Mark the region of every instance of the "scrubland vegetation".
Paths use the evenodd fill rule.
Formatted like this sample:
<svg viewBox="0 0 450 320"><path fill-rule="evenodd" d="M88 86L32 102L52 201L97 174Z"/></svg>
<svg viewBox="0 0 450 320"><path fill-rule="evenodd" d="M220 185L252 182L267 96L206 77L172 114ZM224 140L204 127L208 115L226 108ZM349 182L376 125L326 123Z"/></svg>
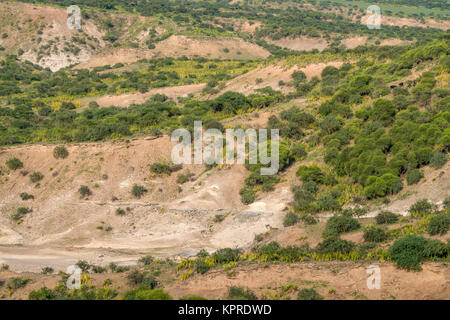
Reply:
<svg viewBox="0 0 450 320"><path fill-rule="evenodd" d="M174 34L195 36L238 37L259 45L273 54L265 61L172 57L141 59L131 67L122 63L85 69L67 68L52 72L21 58L23 52L8 52L0 62L0 147L5 150L22 144L37 143L53 143L51 157L58 162L73 162L71 143L123 140L144 136L161 137L181 127L193 131L194 121L202 120L204 129L215 128L223 132L228 126L225 120L271 112L261 126L280 130L280 170L277 175L267 176L260 173L261 165L245 164L246 176L237 190L243 205L249 205L275 190L279 184L289 180L292 199L281 214L283 230L313 230L319 239L316 244L283 245L271 238L271 230L257 235L249 251L233 247L213 251L201 250L195 256L178 261L157 259L145 254L134 267L112 263L107 266L94 265L81 259L76 265L83 271L81 289L69 290L65 285L69 275L59 271L60 282L53 289L45 287L29 292L28 298L33 300L82 299L169 300L174 298L165 290L163 272L174 274L179 282L220 269L231 279L237 269L255 265L259 268L267 268L271 265L310 262L390 262L398 268L419 273L425 262L449 263L450 197L441 200L438 204L421 198L410 205L407 217L383 207L396 199L406 189L417 187L429 179L426 173L447 170L450 147L450 90L448 86L450 63L449 35L444 30L416 27L383 26L382 30L373 30L351 20L364 14L363 1L274 1L271 6L266 0L257 5L248 2L234 3L230 1L128 1L116 0L93 1L81 0L85 19L93 19L99 10L106 12L135 13L156 19L159 23L147 28L148 36L143 41L147 50ZM0 168L3 183L7 183L10 174L23 175L35 191L16 193L19 204L8 211L8 222L14 227L19 226L36 212L39 187L50 178L51 173L30 166L25 157L20 154L7 158ZM247 94L227 90L228 81L274 63L287 69L297 67L289 82L280 81L278 90L271 87L256 88ZM163 94L152 95L146 102L125 107L112 106L102 107L94 100L105 95L115 96L125 93L148 93L151 89L205 83L203 92L174 100ZM389 16L448 20L449 16L445 1L393 1L375 0L380 5L388 2L397 9L385 13ZM185 186L190 187L195 175L169 162L159 160L145 166L150 179L173 179L181 192ZM286 38L306 37L326 39L329 45L322 51L301 52L279 47L270 42ZM100 21L107 46L139 48L143 45L121 38L116 19ZM389 46L366 45L347 50L341 42L347 35L366 36L371 40L395 39L412 40L407 45ZM288 285L278 295L301 300L320 300L325 298L313 288ZM269 295L258 295L247 287L233 286L227 288L226 299L270 299ZM145 199L152 190L146 183L133 180L126 192L131 200ZM14 277L0 284L10 296L27 286L29 278ZM342 61L340 67L326 66L318 76L309 77L300 69L312 63L326 63L332 61ZM123 290L108 277L102 284L92 284L92 274L122 274L128 290ZM85 202L100 192L80 182L74 190L79 200ZM229 214L214 214L211 219L210 232L225 225ZM111 210L115 219L127 220L133 211L124 205ZM259 24L252 32L241 31L229 19L243 19L251 25ZM70 1L39 1L63 6L72 5ZM55 269L43 266L42 275L53 275ZM103 223L97 229L111 232L114 228ZM180 299L201 300L203 296L189 295ZM250 84L257 86L266 80L259 77ZM364 216L375 208L377 212L374 218ZM409 11L405 5L415 6L417 13ZM348 240L359 234L361 241ZM83 38L74 38L75 43L83 43ZM247 124L238 124L236 128L248 128ZM165 28L163 33L156 32L156 27ZM81 101L86 97L90 100L84 106ZM216 168L209 165L204 172ZM77 51L73 44L68 50Z"/></svg>

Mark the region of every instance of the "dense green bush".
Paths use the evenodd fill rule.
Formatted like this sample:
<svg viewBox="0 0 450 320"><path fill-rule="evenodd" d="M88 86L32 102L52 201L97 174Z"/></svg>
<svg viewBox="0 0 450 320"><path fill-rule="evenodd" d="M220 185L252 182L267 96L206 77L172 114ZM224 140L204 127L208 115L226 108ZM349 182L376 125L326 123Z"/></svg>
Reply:
<svg viewBox="0 0 450 320"><path fill-rule="evenodd" d="M30 280L30 279L18 277L14 277L14 278L9 279L7 283L7 288L12 290L16 290L25 287Z"/></svg>
<svg viewBox="0 0 450 320"><path fill-rule="evenodd" d="M140 186L136 184L134 184L131 191L132 195L137 198L140 198L147 192L149 191L143 186Z"/></svg>
<svg viewBox="0 0 450 320"><path fill-rule="evenodd" d="M46 287L42 287L41 289L31 291L29 294L28 299L31 300L53 300L57 298L57 297L56 293L52 290Z"/></svg>
<svg viewBox="0 0 450 320"><path fill-rule="evenodd" d="M396 223L398 220L398 216L395 214L391 212L387 211L382 211L375 217L377 225L378 224L389 224Z"/></svg>
<svg viewBox="0 0 450 320"><path fill-rule="evenodd" d="M355 245L353 242L337 238L338 237L330 237L325 239L317 245L316 250L318 253L327 254L336 252L347 253L351 252L355 247Z"/></svg>
<svg viewBox="0 0 450 320"><path fill-rule="evenodd" d="M27 200L34 199L34 196L25 192L24 192L20 193L20 195L21 199L25 201Z"/></svg>
<svg viewBox="0 0 450 320"><path fill-rule="evenodd" d="M371 118L375 121L379 121L385 124L387 124L391 122L395 113L395 109L393 105L392 101L385 99L379 99L374 102L371 114Z"/></svg>
<svg viewBox="0 0 450 320"><path fill-rule="evenodd" d="M14 221L18 221L22 219L25 215L33 211L32 210L32 209L24 207L19 207L16 211L11 217Z"/></svg>
<svg viewBox="0 0 450 320"><path fill-rule="evenodd" d="M407 171L406 176L407 184L410 185L418 183L424 176L423 172L418 169L411 169Z"/></svg>
<svg viewBox="0 0 450 320"><path fill-rule="evenodd" d="M37 171L35 172L33 172L30 176L30 180L33 184L34 183L41 181L44 177L42 173Z"/></svg>
<svg viewBox="0 0 450 320"><path fill-rule="evenodd" d="M163 163L157 163L159 162L151 164L150 169L153 173L160 174L165 174L170 175L172 171L170 165Z"/></svg>
<svg viewBox="0 0 450 320"><path fill-rule="evenodd" d="M444 209L450 209L450 196L448 197L445 199L444 198L443 205Z"/></svg>
<svg viewBox="0 0 450 320"><path fill-rule="evenodd" d="M318 221L315 217L310 214L302 214L300 217L300 219L304 224L309 225L313 225L318 223Z"/></svg>
<svg viewBox="0 0 450 320"><path fill-rule="evenodd" d="M12 170L15 170L23 168L23 164L19 159L14 157L7 160L6 163L7 167Z"/></svg>
<svg viewBox="0 0 450 320"><path fill-rule="evenodd" d="M290 212L285 215L283 222L284 227L287 227L292 226L298 223L299 221L299 217L296 213Z"/></svg>
<svg viewBox="0 0 450 320"><path fill-rule="evenodd" d="M430 240L420 236L414 235L409 235L396 240L393 245L389 249L389 254L392 260L395 261L398 267L409 270L421 270L421 263L428 258L448 256L448 247L443 243L437 240Z"/></svg>
<svg viewBox="0 0 450 320"><path fill-rule="evenodd" d="M93 194L92 193L92 192L88 186L82 185L78 190L79 193L81 197L87 197Z"/></svg>
<svg viewBox="0 0 450 320"><path fill-rule="evenodd" d="M364 193L367 198L370 199L378 197L383 197L387 195L392 195L397 193L402 190L403 186L400 178L390 173L386 173L380 177L370 176L367 180L366 186L364 189Z"/></svg>
<svg viewBox="0 0 450 320"><path fill-rule="evenodd" d="M196 260L195 263L195 269L197 273L203 274L207 272L210 268L208 264L202 260Z"/></svg>
<svg viewBox="0 0 450 320"><path fill-rule="evenodd" d="M132 286L137 286L144 287L150 289L154 289L158 284L157 280L154 277L147 275L147 272L142 272L136 269L132 270L127 276L128 283Z"/></svg>
<svg viewBox="0 0 450 320"><path fill-rule="evenodd" d="M446 163L448 159L448 156L445 154L441 152L434 152L432 156L430 162L430 163L434 168L438 169L444 166Z"/></svg>
<svg viewBox="0 0 450 320"><path fill-rule="evenodd" d="M335 236L344 233L352 231L360 228L360 223L355 218L343 215L336 215L331 217L327 222L323 233L324 237Z"/></svg>
<svg viewBox="0 0 450 320"><path fill-rule="evenodd" d="M409 208L409 212L413 215L425 215L433 213L436 209L436 205L435 205L426 199L422 199L417 201Z"/></svg>
<svg viewBox="0 0 450 320"><path fill-rule="evenodd" d="M126 211L125 210L121 208L117 208L116 210L116 214L122 216L126 214Z"/></svg>
<svg viewBox="0 0 450 320"><path fill-rule="evenodd" d="M162 290L164 289L150 289L142 287L141 288L130 290L126 292L125 293L123 297L124 300L170 300L174 299L166 292Z"/></svg>
<svg viewBox="0 0 450 320"><path fill-rule="evenodd" d="M294 144L291 149L292 153L293 156L297 159L304 159L302 158L306 157L307 153L304 146L299 142L298 142Z"/></svg>
<svg viewBox="0 0 450 320"><path fill-rule="evenodd" d="M438 234L443 235L447 233L450 227L450 214L448 213L441 213L431 218L428 225L427 230L430 235L434 235Z"/></svg>
<svg viewBox="0 0 450 320"><path fill-rule="evenodd" d="M318 183L323 183L324 177L324 175L320 168L316 166L300 166L297 171L296 174L299 178L300 177L303 182L308 182L312 181Z"/></svg>
<svg viewBox="0 0 450 320"><path fill-rule="evenodd" d="M240 253L241 255L241 250L239 249L224 248L216 251L212 254L213 258L215 259L217 263L221 264L236 261L238 260Z"/></svg>
<svg viewBox="0 0 450 320"><path fill-rule="evenodd" d="M251 188L244 187L240 190L239 194L240 193L242 203L246 204L250 204L253 203L256 198L256 194L255 193Z"/></svg>
<svg viewBox="0 0 450 320"><path fill-rule="evenodd" d="M387 236L383 229L379 227L373 226L369 226L365 228L363 236L365 241L368 242L382 242L386 240Z"/></svg>
<svg viewBox="0 0 450 320"><path fill-rule="evenodd" d="M138 261L138 263L145 265L150 265L154 260L153 256L149 255L148 255L141 257Z"/></svg>
<svg viewBox="0 0 450 320"><path fill-rule="evenodd" d="M63 146L58 146L54 148L53 154L54 158L59 159L64 159L68 157L69 153L67 149Z"/></svg>
<svg viewBox="0 0 450 320"><path fill-rule="evenodd" d="M298 292L297 299L298 300L322 300L323 298L322 296L315 291L316 290L312 288L308 289L304 288L306 289L302 289Z"/></svg>

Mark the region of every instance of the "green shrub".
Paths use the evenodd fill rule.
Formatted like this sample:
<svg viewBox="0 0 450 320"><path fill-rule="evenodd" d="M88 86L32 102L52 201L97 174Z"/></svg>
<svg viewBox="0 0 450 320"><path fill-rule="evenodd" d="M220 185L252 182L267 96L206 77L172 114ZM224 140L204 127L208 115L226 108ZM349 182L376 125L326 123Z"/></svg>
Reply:
<svg viewBox="0 0 450 320"><path fill-rule="evenodd" d="M450 196L448 197L445 199L444 198L443 205L444 209L450 209Z"/></svg>
<svg viewBox="0 0 450 320"><path fill-rule="evenodd" d="M370 242L366 242L361 244L360 244L358 249L361 254L366 255L369 251L370 250L375 249L377 245L378 244Z"/></svg>
<svg viewBox="0 0 450 320"><path fill-rule="evenodd" d="M447 155L441 152L434 152L431 158L430 163L435 169L438 169L444 166L446 163L448 159Z"/></svg>
<svg viewBox="0 0 450 320"><path fill-rule="evenodd" d="M109 265L109 269L114 273L120 273L128 271L130 268L127 266L120 266L115 263L111 262Z"/></svg>
<svg viewBox="0 0 450 320"><path fill-rule="evenodd" d="M7 288L12 290L16 290L25 287L26 285L30 280L31 279L26 279L19 277L16 277L9 279L7 283Z"/></svg>
<svg viewBox="0 0 450 320"><path fill-rule="evenodd" d="M428 225L427 230L430 235L434 235L438 234L443 235L447 233L450 227L450 214L448 213L441 213L431 218Z"/></svg>
<svg viewBox="0 0 450 320"><path fill-rule="evenodd" d="M409 211L412 215L425 215L433 213L436 209L436 205L433 204L426 199L416 201L410 208Z"/></svg>
<svg viewBox="0 0 450 320"><path fill-rule="evenodd" d="M35 172L33 172L30 176L30 180L33 184L34 183L41 181L44 177L42 173L37 171Z"/></svg>
<svg viewBox="0 0 450 320"><path fill-rule="evenodd" d="M450 251L450 247L446 244L438 240L428 239L423 252L423 256L430 259L437 258L446 258L448 255Z"/></svg>
<svg viewBox="0 0 450 320"><path fill-rule="evenodd" d="M360 224L355 218L347 216L341 215L335 215L328 220L325 227L324 233L324 237L333 236L352 231L360 228Z"/></svg>
<svg viewBox="0 0 450 320"><path fill-rule="evenodd" d="M213 220L215 223L219 223L223 221L225 219L225 215L221 215L219 214L218 216L217 214Z"/></svg>
<svg viewBox="0 0 450 320"><path fill-rule="evenodd" d="M318 221L315 217L310 214L302 214L300 217L300 219L304 224L309 225L313 225L318 223Z"/></svg>
<svg viewBox="0 0 450 320"><path fill-rule="evenodd" d="M11 158L6 161L6 163L7 167L11 170L17 170L23 168L23 163L17 158Z"/></svg>
<svg viewBox="0 0 450 320"><path fill-rule="evenodd" d="M242 287L233 286L228 288L228 298L232 300L257 300L257 297L251 290L242 288Z"/></svg>
<svg viewBox="0 0 450 320"><path fill-rule="evenodd" d="M429 240L423 237L415 235L410 235L397 239L389 249L389 255L399 268L410 270L421 270L421 263L427 258L437 256L448 255L447 248L442 246L440 241L434 240Z"/></svg>
<svg viewBox="0 0 450 320"><path fill-rule="evenodd" d="M331 194L327 194L319 197L317 201L319 205L321 211L337 211L341 209L341 205L338 200L336 200Z"/></svg>
<svg viewBox="0 0 450 320"><path fill-rule="evenodd" d="M154 289L157 285L158 283L156 279L151 276L148 276L146 272L140 272L140 271L136 269L132 271L127 275L127 277L128 283L132 286L137 286L144 287L150 289Z"/></svg>
<svg viewBox="0 0 450 320"><path fill-rule="evenodd" d="M366 186L364 189L364 194L368 199L372 199L378 197L383 197L387 195L392 195L397 193L402 190L403 186L402 182L400 178L390 173L386 173L380 177L371 176L367 179Z"/></svg>
<svg viewBox="0 0 450 320"><path fill-rule="evenodd" d="M52 274L54 271L54 269L50 267L43 267L41 273L45 275L50 274Z"/></svg>
<svg viewBox="0 0 450 320"><path fill-rule="evenodd" d="M418 169L411 169L407 171L406 176L407 184L410 185L418 183L424 176L423 172Z"/></svg>
<svg viewBox="0 0 450 320"><path fill-rule="evenodd" d="M291 149L292 155L297 159L303 159L305 156L306 158L307 153L302 143L298 142L294 144Z"/></svg>
<svg viewBox="0 0 450 320"><path fill-rule="evenodd" d="M395 214L391 212L387 211L382 211L375 217L377 225L378 224L389 224L396 223L398 220L398 216Z"/></svg>
<svg viewBox="0 0 450 320"><path fill-rule="evenodd" d="M20 195L21 199L25 201L27 200L34 199L34 196L25 192L24 192L20 193Z"/></svg>
<svg viewBox="0 0 450 320"><path fill-rule="evenodd" d="M83 271L81 272L88 272L91 267L91 266L87 261L83 260L79 260L75 265Z"/></svg>
<svg viewBox="0 0 450 320"><path fill-rule="evenodd" d="M57 298L57 297L56 293L52 290L46 287L42 287L42 288L38 290L34 290L29 293L28 299L31 300L53 300Z"/></svg>
<svg viewBox="0 0 450 320"><path fill-rule="evenodd" d="M365 228L363 236L365 241L368 242L382 242L386 240L387 236L383 229L379 227L373 226L369 226Z"/></svg>
<svg viewBox="0 0 450 320"><path fill-rule="evenodd" d="M297 171L296 174L299 178L300 177L303 182L307 182L312 181L318 183L322 183L324 179L324 175L320 168L316 166L300 166Z"/></svg>
<svg viewBox="0 0 450 320"><path fill-rule="evenodd" d="M151 255L147 255L142 257L138 260L138 263L145 265L150 265L154 260L154 259Z"/></svg>
<svg viewBox="0 0 450 320"><path fill-rule="evenodd" d="M152 165L151 163L150 169L153 173L160 174L165 174L170 175L172 171L170 166L168 164L162 163L153 163Z"/></svg>
<svg viewBox="0 0 450 320"><path fill-rule="evenodd" d="M179 184L183 184L189 181L189 177L187 175L183 174L178 174L176 182Z"/></svg>
<svg viewBox="0 0 450 320"><path fill-rule="evenodd" d="M105 267L100 266L96 265L92 265L90 266L93 273L100 274L105 273L107 272L107 268Z"/></svg>
<svg viewBox="0 0 450 320"><path fill-rule="evenodd" d="M121 215L122 216L126 214L126 211L125 210L121 208L117 208L116 211L116 213L117 215Z"/></svg>
<svg viewBox="0 0 450 320"><path fill-rule="evenodd" d="M15 221L18 221L24 217L27 214L33 211L32 210L32 209L24 207L20 207L15 211L17 212L10 217Z"/></svg>
<svg viewBox="0 0 450 320"><path fill-rule="evenodd" d="M63 159L68 157L69 153L67 149L63 146L56 146L53 151L53 155L55 159Z"/></svg>
<svg viewBox="0 0 450 320"><path fill-rule="evenodd" d="M92 193L88 186L82 185L78 190L79 193L81 197L86 197L92 195Z"/></svg>
<svg viewBox="0 0 450 320"><path fill-rule="evenodd" d="M321 295L316 292L313 288L307 289L306 288L299 291L297 296L297 300L322 300L323 298Z"/></svg>
<svg viewBox="0 0 450 320"><path fill-rule="evenodd" d="M240 249L222 248L224 249L220 249L213 253L212 257L213 256L217 263L221 264L236 261L238 260L240 253L241 255L241 251Z"/></svg>
<svg viewBox="0 0 450 320"><path fill-rule="evenodd" d="M299 217L296 213L290 212L285 215L283 222L284 227L287 227L292 226L298 223L299 221Z"/></svg>
<svg viewBox="0 0 450 320"><path fill-rule="evenodd" d="M195 269L197 273L202 274L206 273L210 268L208 264L202 260L196 260L195 263Z"/></svg>
<svg viewBox="0 0 450 320"><path fill-rule="evenodd" d="M133 196L137 198L140 198L147 192L149 191L143 186L140 186L136 184L134 184L131 192Z"/></svg>
<svg viewBox="0 0 450 320"><path fill-rule="evenodd" d="M166 292L161 289L154 289L142 288L144 287L136 289L130 290L125 293L123 297L124 300L172 300L173 298Z"/></svg>
<svg viewBox="0 0 450 320"><path fill-rule="evenodd" d="M249 204L253 203L256 198L256 194L255 193L251 188L244 187L239 191L241 198L241 202L245 204Z"/></svg>
<svg viewBox="0 0 450 320"><path fill-rule="evenodd" d="M335 237L332 237L325 239L320 243L318 245L316 249L317 252L323 254L327 254L336 252L347 253L351 252L355 247L355 245L353 242L341 239Z"/></svg>

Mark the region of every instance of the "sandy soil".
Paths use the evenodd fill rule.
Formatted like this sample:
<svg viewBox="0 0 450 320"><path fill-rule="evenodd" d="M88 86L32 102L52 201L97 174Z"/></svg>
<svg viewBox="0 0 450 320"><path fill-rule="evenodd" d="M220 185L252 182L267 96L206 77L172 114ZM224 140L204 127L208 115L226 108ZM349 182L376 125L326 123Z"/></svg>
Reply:
<svg viewBox="0 0 450 320"><path fill-rule="evenodd" d="M185 281L179 280L174 268L163 267L161 275L157 277L166 292L176 299L186 295L199 295L212 299L226 299L228 287L233 286L238 286L250 289L261 299L296 299L298 290L306 288L313 288L327 300L363 300L367 299L404 300L408 299L419 300L429 299L446 300L450 299L450 268L440 263L423 263L423 270L419 272L409 272L395 268L393 264L386 262L373 264L379 266L381 278L380 289L368 289L367 282L368 276L367 269L372 263L330 262L316 262L310 263L283 264L263 266L257 263L233 268L234 274L230 275L220 267L209 271L203 275L196 274ZM30 279L29 283L23 288L16 290L12 295L8 295L5 288L0 290L6 300L20 299L28 299L29 292L43 287L52 288L59 284L61 277L55 274L51 275L45 275L27 272L18 274L10 271L0 271L0 280L5 281L14 277L20 277ZM113 288L118 291L120 295L131 288L126 278L127 273L89 274L91 284L102 286L105 279L111 279ZM288 285L297 286L297 290L291 289L283 292L282 287Z"/></svg>
<svg viewBox="0 0 450 320"><path fill-rule="evenodd" d="M317 49L320 51L324 50L328 45L327 40L320 38L301 37L297 38L285 38L278 40L265 39L268 42L274 44L281 47L299 51L309 51L313 49Z"/></svg>
<svg viewBox="0 0 450 320"><path fill-rule="evenodd" d="M168 136L152 140L139 138L128 142L87 143L68 145L69 157L63 160L57 160L52 156L53 145L32 145L3 149L0 154L0 164L12 157L19 157L24 163L24 170L7 172L0 184L0 243L0 262L7 262L20 268L19 260L26 259L22 268L34 269L45 264L69 262L81 256L92 259L97 259L106 250L121 250L125 253L148 252L158 256L181 256L194 254L203 247L209 250L230 246L250 246L256 234L266 231L269 226L280 227L284 214L283 209L290 200L290 192L281 184L274 194L262 195L255 203L247 207L240 203L239 191L247 174L246 170L240 165L220 167L202 174L204 167L196 165L185 165L180 172L190 172L194 174L193 180L181 185L176 184L177 173L167 176L153 176L148 168L151 163L170 159L170 141ZM19 224L10 219L19 206L33 209ZM140 200L130 195L133 184L144 185L148 191ZM35 170L43 173L44 179L37 185L31 183L28 175ZM87 185L94 194L82 199L77 190L82 185ZM34 200L21 201L19 195L22 191L34 195ZM20 244L24 251L14 256L8 249ZM217 214L226 215L226 219L218 225L212 222ZM72 257L61 252L62 248L80 250ZM127 209L125 216L116 215L117 208ZM41 249L51 250L44 255L37 254Z"/></svg>
<svg viewBox="0 0 450 320"><path fill-rule="evenodd" d="M150 90L146 93L129 93L118 95L109 95L98 97L93 97L83 98L78 100L82 105L86 106L92 101L96 101L99 105L101 107L117 106L118 107L127 107L133 104L141 104L145 102L152 96L156 94L163 94L174 100L176 102L178 97L185 97L191 94L196 95L200 94L205 86L205 84L195 84L191 85L168 87L153 89Z"/></svg>
<svg viewBox="0 0 450 320"><path fill-rule="evenodd" d="M162 57L166 56L179 57L183 56L194 57L198 56L213 59L242 59L246 60L261 59L265 59L271 54L263 48L255 44L250 43L240 38L229 38L219 37L215 38L201 37L176 36L174 35L163 41L156 44L156 48L153 51L155 57ZM223 51L226 47L230 51L228 52Z"/></svg>
<svg viewBox="0 0 450 320"><path fill-rule="evenodd" d="M292 86L280 86L278 81L284 81L286 84L292 81L291 75L294 71L299 70L303 71L306 75L308 80L315 76L320 78L321 73L324 68L329 65L339 67L344 63L341 61L333 61L326 63L320 63L307 65L306 67L300 68L296 66L290 68L282 66L281 63L267 66L262 66L247 73L237 77L227 82L225 87L217 96L227 91L231 91L240 92L246 95L252 93L257 89L269 86L275 90L281 90L284 94L295 90ZM262 79L262 82L257 83L257 79Z"/></svg>
<svg viewBox="0 0 450 320"><path fill-rule="evenodd" d="M80 35L78 30L74 29L69 29L67 25L67 13L65 9L61 8L46 6L13 2L2 2L0 5L0 20L9 21L14 21L20 26L20 30L10 25L4 25L4 31L10 36L2 40L0 44L8 50L14 51L20 48L26 52L20 57L23 60L28 60L43 67L48 67L53 71L59 70L60 68L88 60L99 49L104 48L104 41L101 39L104 33L98 30L95 24L92 20L83 21L82 30L88 35L98 40L97 48L93 49L86 46L78 45L81 50L77 55L64 51L65 41L71 42L72 37ZM52 52L51 56L43 56L39 62L37 48L50 42L52 40L58 49L58 53ZM40 35L36 35L36 25L44 26ZM42 40L39 44L35 41L39 36Z"/></svg>
<svg viewBox="0 0 450 320"><path fill-rule="evenodd" d="M157 43L155 49L110 48L75 67L79 69L84 68L90 68L107 65L113 65L120 62L125 64L135 62L141 59L169 57L177 58L184 56L189 58L202 57L213 59L235 59L242 60L265 59L271 54L259 46L245 41L239 38L219 38L193 37L173 35L167 39ZM224 51L225 48L229 49L229 53Z"/></svg>
<svg viewBox="0 0 450 320"><path fill-rule="evenodd" d="M381 270L381 288L370 290L367 286L368 275L366 270L370 263L317 263L282 265L271 265L266 268L260 266L236 268L234 275L230 277L224 272L210 272L204 275L195 275L183 283L176 283L167 287L168 291L176 297L180 297L184 295L196 294L211 298L226 298L227 288L231 286L240 286L249 288L259 296L265 295L271 297L275 294L280 294L282 285L295 284L299 289L308 288L313 288L326 299L346 299L350 300L369 299L450 299L450 269L441 264L429 263L423 265L423 269L420 273L401 270L397 269L392 263L377 263ZM296 292L287 292L284 296L288 295L292 299L296 299ZM334 289L334 293L330 293L330 289Z"/></svg>

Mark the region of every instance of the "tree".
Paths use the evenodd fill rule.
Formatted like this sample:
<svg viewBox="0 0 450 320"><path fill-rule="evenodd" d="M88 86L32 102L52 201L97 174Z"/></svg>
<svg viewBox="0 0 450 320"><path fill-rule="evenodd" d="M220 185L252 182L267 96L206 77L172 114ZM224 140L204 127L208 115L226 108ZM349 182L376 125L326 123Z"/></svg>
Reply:
<svg viewBox="0 0 450 320"><path fill-rule="evenodd" d="M371 118L376 121L379 121L385 124L389 124L392 120L394 115L395 115L395 109L393 105L392 101L385 99L379 99L374 102L372 109L371 116Z"/></svg>

